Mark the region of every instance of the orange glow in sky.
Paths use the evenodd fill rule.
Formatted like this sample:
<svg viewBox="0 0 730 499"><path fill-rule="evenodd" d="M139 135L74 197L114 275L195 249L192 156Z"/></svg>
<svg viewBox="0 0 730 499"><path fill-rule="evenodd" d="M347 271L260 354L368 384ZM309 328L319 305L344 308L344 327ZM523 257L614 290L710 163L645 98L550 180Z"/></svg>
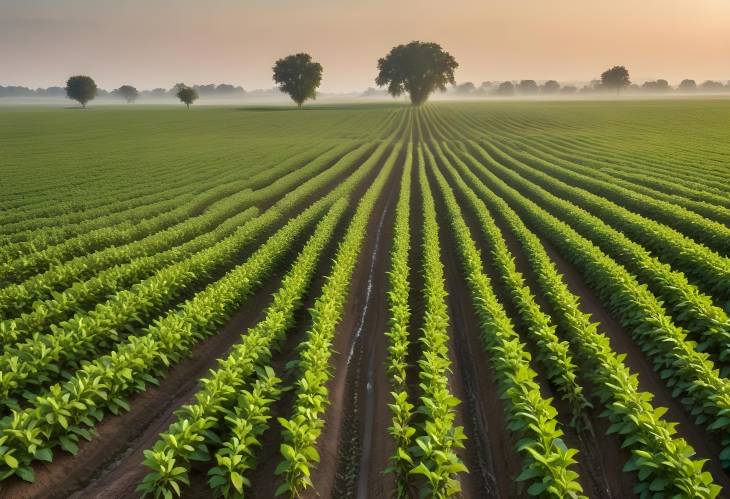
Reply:
<svg viewBox="0 0 730 499"><path fill-rule="evenodd" d="M394 45L416 39L438 42L459 60L458 81L534 79L538 80L585 81L597 77L604 68L617 64L627 65L634 80L665 78L673 84L684 78L730 80L730 0L449 0L368 0L223 0L202 2L190 0L130 0L123 2L108 0L0 0L0 83L45 86L62 84L70 74L91 74L103 88L113 88L128 82L140 88L169 87L176 82L238 84L247 89L271 87L271 65L276 58L298 51L309 51L325 68L322 91L362 90L373 85L377 60Z"/></svg>

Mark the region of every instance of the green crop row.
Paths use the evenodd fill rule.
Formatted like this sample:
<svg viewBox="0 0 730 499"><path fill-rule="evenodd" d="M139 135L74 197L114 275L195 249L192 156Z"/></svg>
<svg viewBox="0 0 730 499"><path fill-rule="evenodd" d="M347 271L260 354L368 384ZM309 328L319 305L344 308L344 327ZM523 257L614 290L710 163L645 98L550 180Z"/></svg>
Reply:
<svg viewBox="0 0 730 499"><path fill-rule="evenodd" d="M425 481L420 494L437 498L445 498L462 492L457 474L469 471L456 453L456 449L463 448L466 437L462 427L455 425L456 414L455 409L460 402L450 391L449 382L451 363L449 352L449 318L447 305L445 301L447 294L445 287L435 203L426 174L425 160L423 147L419 144L418 151L418 178L421 192L423 225L422 258L424 317L420 340L420 357L417 362L420 393L418 406L416 410L419 420L416 426L415 443L407 451L407 455L413 457L409 474L422 476Z"/></svg>
<svg viewBox="0 0 730 499"><path fill-rule="evenodd" d="M301 374L296 384L296 393L293 411L289 418L278 418L279 423L283 427L282 434L281 454L283 459L276 469L276 475L283 475L284 481L277 490L277 495L286 494L297 497L313 485L311 478L311 468L319 462L319 455L316 447L324 425L323 414L328 404L328 391L326 384L333 374L329 362L332 352L332 342L343 313L343 308L348 295L348 287L362 246L371 213L393 169L403 144L399 143L393 149L380 172L358 204L357 208L336 253L331 271L319 297L311 310L312 324L299 348L301 353L296 365Z"/></svg>
<svg viewBox="0 0 730 499"><path fill-rule="evenodd" d="M623 362L624 356L616 354L611 348L608 338L598 331L599 324L591 321L590 316L580 310L578 298L571 292L537 237L529 231L520 218L505 201L491 191L461 162L455 161L461 171L481 197L484 211L491 209L498 213L522 246L543 294L552 306L562 331L567 335L582 366L581 374L593 384L595 398L599 399L604 410L601 414L612 422L608 432L621 434L624 447L632 450L632 457L625 467L625 471L637 471L639 479L635 492L646 498L657 492L687 494L697 492L700 497L715 497L719 489L708 472L702 472L704 462L691 459L695 451L681 438L676 437L675 424L662 419L663 408L654 407L650 402L653 395L639 390L638 379Z"/></svg>
<svg viewBox="0 0 730 499"><path fill-rule="evenodd" d="M496 165L492 165L510 179L513 186L524 193L528 193L531 200L539 204L561 218L568 219L571 226L636 275L648 283L653 293L664 301L665 306L673 313L673 317L677 324L684 326L695 338L701 341L697 348L701 351L710 351L718 363L722 365L724 372L730 370L730 319L723 309L714 305L712 297L703 294L680 272L675 271L668 265L661 262L647 250L607 224L600 219L568 201L563 200L544 189Z"/></svg>
<svg viewBox="0 0 730 499"><path fill-rule="evenodd" d="M730 464L730 387L730 381L721 377L706 353L697 352L695 343L687 339L685 333L672 322L662 304L645 286L638 283L635 277L565 223L546 212L535 203L521 195L494 175L471 156L463 155L464 159L487 179L496 192L519 207L519 212L539 234L561 251L564 257L579 269L587 282L595 291L607 309L619 319L621 324L628 329L676 397L682 396L681 401L695 418L698 423L719 434L724 449L720 456L725 465Z"/></svg>
<svg viewBox="0 0 730 499"><path fill-rule="evenodd" d="M561 395L570 405L573 417L570 423L581 429L586 410L591 406L577 381L576 372L577 368L570 353L568 342L559 340L549 315L542 311L533 296L522 275L518 272L512 255L500 231L485 204L466 184L455 170L437 143L432 143L433 147L441 161L445 166L458 190L465 198L484 236L501 279L505 284L508 293L521 318L527 326L526 330L532 341L537 347L537 360L542 364L549 379ZM441 173L437 172L437 178L447 197L452 195Z"/></svg>
<svg viewBox="0 0 730 499"><path fill-rule="evenodd" d="M512 158L491 148L491 150L514 171L533 181L552 192L572 201L591 212L655 253L660 258L695 279L699 287L723 300L730 299L730 261L705 247L696 243L673 229L625 209L607 200L578 188L569 186L535 169L527 167L519 161ZM477 144L471 143L471 151L479 160L489 164L495 163L489 154Z"/></svg>
<svg viewBox="0 0 730 499"><path fill-rule="evenodd" d="M390 465L385 471L396 474L396 497L401 498L407 497L409 479L408 474L412 466L412 459L408 454L416 430L410 425L413 415L414 405L410 402L407 387L408 352L411 344L409 329L411 315L409 303L410 288L409 277L409 257L411 242L410 225L411 180L413 156L413 143L409 142L406 152L405 162L401 178L399 199L396 206L390 268L388 273L390 288L388 292L389 306L389 323L388 330L385 334L389 338L387 371L392 389L389 408L393 416L389 432L395 442L395 452L390 458Z"/></svg>
<svg viewBox="0 0 730 499"><path fill-rule="evenodd" d="M116 413L129 407L124 397L137 391L143 391L148 383L157 383L155 375L160 375L171 365L187 355L195 344L205 337L215 333L218 328L292 249L292 242L303 235L332 203L331 196L315 203L292 219L254 252L246 261L229 272L225 276L150 325L143 336L131 336L110 354L101 356L83 366L64 384L52 386L48 394L34 398L31 406L5 419L0 426L0 480L14 474L31 481L34 475L29 465L37 459L51 460L53 448L58 446L69 452L76 452L79 438L91 438L90 430L103 418L106 412Z"/></svg>
<svg viewBox="0 0 730 499"><path fill-rule="evenodd" d="M530 355L514 330L511 322L492 289L490 281L483 270L481 256L472 238L453 193L443 180L441 190L472 299L479 320L483 343L488 352L502 398L506 401L508 416L507 430L516 433L519 437L516 448L523 456L523 468L516 480L530 482L527 493L534 496L555 497L582 497L582 487L578 480L578 473L570 469L575 465L577 450L566 446L560 437L564 434L558 426L557 413L550 400L542 398L539 386L535 380L537 375L530 367Z"/></svg>
<svg viewBox="0 0 730 499"><path fill-rule="evenodd" d="M235 228L227 218L237 211L256 204L270 204L274 200L285 196L294 188L298 188L319 175L323 178L333 178L352 166L356 153L346 158L341 156L345 151L336 148L335 154L320 156L307 165L284 176L263 188L252 192L248 188L213 204L202 214L170 228L124 246L110 248L63 263L20 284L8 286L0 291L0 310L7 316L26 310L31 304L40 316L44 315L44 306L54 309L59 308L52 303L38 304L39 299L67 301L65 297L51 291L76 284L87 287L83 279L114 265L119 266L111 271L115 283L122 279L121 286L101 288L101 292L108 294L117 289L123 288L125 283L131 284L143 277L166 265L175 262L214 244L220 238L213 238L208 231L224 221L214 232L219 231L226 226L231 227L220 233L225 235ZM343 161L332 166L332 173L320 171L332 161L339 158ZM24 329L26 334L32 334L35 330L16 324L15 329ZM97 274L98 279L108 280L107 275ZM80 300L71 300L75 305ZM5 329L12 328L9 323ZM367 149L365 145L360 153Z"/></svg>
<svg viewBox="0 0 730 499"><path fill-rule="evenodd" d="M89 314L79 314L57 327L52 325L51 334L34 336L26 340L6 348L0 358L0 398L5 400L20 395L30 386L43 386L56 379L61 371L76 367L83 360L92 358L120 340L122 336L120 331L125 325L143 321L177 296L186 288L205 278L207 274L223 265L229 264L247 244L259 237L280 221L305 199L328 185L340 175L342 170L348 171L358 155L337 169L331 169L301 185L287 194L263 214L240 227L233 234L218 244L205 249L182 261L160 269L155 274L128 290L120 291L107 302L99 304ZM379 146L375 158L382 154L383 146Z"/></svg>
<svg viewBox="0 0 730 499"><path fill-rule="evenodd" d="M177 411L178 418L160 437L151 450L145 451L145 465L151 469L140 486L140 491L159 497L175 492L180 495L180 484L188 484L188 473L193 461L209 461L211 457L210 446L217 446L223 453L212 476L221 477L210 483L216 489L227 489L229 497L235 491L242 496L245 471L253 466L254 458L252 451L258 443L257 437L266 426L264 421L245 421L240 411L264 417L265 409L280 384L272 373L267 372L267 367L273 353L294 321L294 314L300 308L321 256L348 204L348 197L341 197L332 207L328 215L321 221L286 275L266 312L264 319L243 334L240 342L209 376L201 380L202 387L195 396L195 402L184 406ZM257 371L266 374L254 384L249 394L242 392ZM228 427L233 427L232 438L224 443ZM224 415L228 423L220 425Z"/></svg>

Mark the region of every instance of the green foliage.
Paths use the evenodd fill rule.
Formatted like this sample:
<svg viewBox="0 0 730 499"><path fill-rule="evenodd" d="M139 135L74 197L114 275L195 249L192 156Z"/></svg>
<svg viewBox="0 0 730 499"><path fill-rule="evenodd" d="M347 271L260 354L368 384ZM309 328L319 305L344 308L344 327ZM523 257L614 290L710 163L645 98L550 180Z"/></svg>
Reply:
<svg viewBox="0 0 730 499"><path fill-rule="evenodd" d="M418 106L426 102L430 94L437 90L445 91L447 83L455 84L454 71L459 66L453 56L446 52L436 43L413 41L405 45L399 45L392 48L388 55L378 61L378 75L375 81L378 86L387 86L388 93L395 97L407 92L413 105Z"/></svg>
<svg viewBox="0 0 730 499"><path fill-rule="evenodd" d="M185 104L189 110L190 105L200 97L196 89L184 85L180 85L176 93L176 97Z"/></svg>
<svg viewBox="0 0 730 499"><path fill-rule="evenodd" d="M299 345L300 353L297 365L300 375L296 383L296 395L293 412L289 418L279 418L279 423L282 427L281 461L275 473L283 476L284 480L276 494L298 497L307 489L313 487L310 469L320 461L316 446L324 425L323 415L328 403L328 390L326 384L332 375L329 360L332 353L332 344L337 327L341 319L351 277L360 252L370 216L378 198L390 176L402 145L398 142L390 153L378 175L361 199L345 234L339 245L330 274L319 296L310 312L312 319L312 326L307 332L305 340Z"/></svg>
<svg viewBox="0 0 730 499"><path fill-rule="evenodd" d="M309 99L316 99L316 90L319 86L321 82L323 68L318 62L313 62L311 56L305 53L299 53L277 60L273 68L273 79L277 84L282 92L287 93L297 105L301 108L304 102Z"/></svg>
<svg viewBox="0 0 730 499"><path fill-rule="evenodd" d="M631 83L628 70L623 66L613 66L612 68L608 69L601 74L601 84L607 88L616 90L617 95L620 91L620 90L631 85Z"/></svg>
<svg viewBox="0 0 730 499"><path fill-rule="evenodd" d="M68 79L65 89L67 97L77 101L85 108L87 103L95 98L97 94L97 86L94 80L88 76L73 76Z"/></svg>

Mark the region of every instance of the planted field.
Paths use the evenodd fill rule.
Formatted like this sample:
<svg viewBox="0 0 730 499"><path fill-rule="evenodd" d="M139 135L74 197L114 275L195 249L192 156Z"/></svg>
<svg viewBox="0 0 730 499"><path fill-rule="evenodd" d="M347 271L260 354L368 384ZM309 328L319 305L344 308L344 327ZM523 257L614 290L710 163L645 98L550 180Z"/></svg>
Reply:
<svg viewBox="0 0 730 499"><path fill-rule="evenodd" d="M301 111L278 108L119 109L55 110L8 108L0 117L0 497L420 497L715 497L730 493L730 159L729 100L697 101L438 103L416 108L392 105L314 106Z"/></svg>

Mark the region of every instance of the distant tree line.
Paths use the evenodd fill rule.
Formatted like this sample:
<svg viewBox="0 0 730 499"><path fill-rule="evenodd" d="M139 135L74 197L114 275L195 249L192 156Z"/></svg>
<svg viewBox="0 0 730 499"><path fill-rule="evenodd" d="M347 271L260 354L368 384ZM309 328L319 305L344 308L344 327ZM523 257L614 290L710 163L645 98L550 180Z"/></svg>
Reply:
<svg viewBox="0 0 730 499"><path fill-rule="evenodd" d="M579 89L574 85L562 85L556 80L548 80L540 83L530 79L515 81L484 81L478 87L472 82L456 83L454 72L460 64L437 43L413 41L393 47L386 56L378 60L378 74L374 82L385 90L369 88L363 93L363 97L390 95L394 97L407 94L413 106L421 106L434 91L447 91L447 85L451 85L450 93L460 96L525 96L609 92L619 95L623 92L665 93L675 91L684 93L697 92L717 93L730 90L730 80L725 84L719 81L707 80L698 85L694 80L686 79L673 88L665 78L644 82L641 86L631 81L629 71L623 66L614 66L604 71L600 77ZM189 108L199 97L223 97L242 96L248 94L242 87L225 84L191 85L178 83L169 89L159 88L140 91L131 85L124 85L110 92L99 88L91 77L79 75L69 78L65 88L55 87L33 89L19 86L0 86L0 97L66 96L79 102L83 107L97 96L114 96L132 103L142 96L156 97L175 96ZM324 69L306 53L297 53L277 60L272 68L275 90L285 93L301 108L305 101L316 98ZM255 95L271 95L270 90L251 92Z"/></svg>
<svg viewBox="0 0 730 499"><path fill-rule="evenodd" d="M597 79L579 88L573 84L561 85L557 80L548 80L540 83L534 80L506 81L486 81L477 86L471 82L460 83L453 86L448 90L451 95L469 97L506 96L559 95L574 94L627 93L631 94L650 93L713 93L730 92L730 80L725 84L719 81L708 80L698 84L693 79L685 79L675 86L670 85L667 80L661 79L645 82L640 85L633 83L623 84L619 82L609 81L605 82ZM369 89L363 96L374 96L379 94L373 89Z"/></svg>
<svg viewBox="0 0 730 499"><path fill-rule="evenodd" d="M66 89L63 87L55 86L44 88L31 88L23 86L4 86L0 85L0 97L66 97ZM209 84L205 85L191 85L201 96L212 97L233 97L246 95L248 93L243 87L226 84ZM175 97L178 90L177 84L169 88L157 88L138 91L138 97ZM126 87L135 88L130 85L124 85L116 89L109 91L98 87L96 97L118 97L126 99L126 95L122 90Z"/></svg>

